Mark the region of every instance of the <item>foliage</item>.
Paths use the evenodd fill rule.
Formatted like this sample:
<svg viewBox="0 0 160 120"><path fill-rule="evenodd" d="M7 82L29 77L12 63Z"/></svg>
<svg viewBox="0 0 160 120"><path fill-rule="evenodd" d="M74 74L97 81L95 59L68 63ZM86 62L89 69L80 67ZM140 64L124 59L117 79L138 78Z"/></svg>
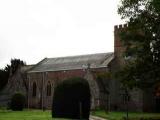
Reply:
<svg viewBox="0 0 160 120"><path fill-rule="evenodd" d="M6 70L1 69L0 72L0 90L2 90L7 83L8 81L8 72L4 71Z"/></svg>
<svg viewBox="0 0 160 120"><path fill-rule="evenodd" d="M133 65L127 65L125 66L119 71L115 74L115 77L118 78L123 85L124 86L121 86L124 90L128 88L131 89L135 88L133 87L138 87L138 81L134 79L136 78L134 78L135 72L136 72L134 67L136 66Z"/></svg>
<svg viewBox="0 0 160 120"><path fill-rule="evenodd" d="M17 111L22 111L25 105L25 96L23 94L19 93L16 93L12 96L11 101L11 105L10 106L12 110Z"/></svg>
<svg viewBox="0 0 160 120"><path fill-rule="evenodd" d="M7 83L8 81L9 75L13 75L15 73L19 66L21 66L25 65L25 62L24 62L19 59L11 59L11 65L6 64L8 65L3 69L0 69L0 90L2 90Z"/></svg>
<svg viewBox="0 0 160 120"><path fill-rule="evenodd" d="M131 58L127 60L126 59L127 65L121 72L127 74L122 78L126 81L127 79L129 84L132 83L141 88L143 88L157 84L160 80L160 73L159 75L160 69L160 17L160 1L158 0L121 0L121 4L119 7L118 12L124 20L125 19L126 19L128 26L125 31L121 32L121 38L123 43L126 47L126 51L125 54L126 58Z"/></svg>
<svg viewBox="0 0 160 120"><path fill-rule="evenodd" d="M89 86L87 81L81 78L70 78L72 79L65 80L56 87L54 91L53 103L52 110L52 117L61 117L66 118L79 119L79 118L83 119L87 119L89 118L90 108L90 93Z"/></svg>
<svg viewBox="0 0 160 120"><path fill-rule="evenodd" d="M111 73L109 72L102 72L97 74L97 78L104 79L111 79Z"/></svg>
<svg viewBox="0 0 160 120"><path fill-rule="evenodd" d="M109 89L108 91L109 87L109 82L112 76L110 72L100 72L102 73L97 73L96 77L97 75L97 78L96 78L98 82L96 83L101 84L98 86L101 86L100 90L101 88L103 92L109 94Z"/></svg>
<svg viewBox="0 0 160 120"><path fill-rule="evenodd" d="M18 68L19 67L25 65L26 63L19 59L11 59L11 72L10 70L11 74L14 74Z"/></svg>

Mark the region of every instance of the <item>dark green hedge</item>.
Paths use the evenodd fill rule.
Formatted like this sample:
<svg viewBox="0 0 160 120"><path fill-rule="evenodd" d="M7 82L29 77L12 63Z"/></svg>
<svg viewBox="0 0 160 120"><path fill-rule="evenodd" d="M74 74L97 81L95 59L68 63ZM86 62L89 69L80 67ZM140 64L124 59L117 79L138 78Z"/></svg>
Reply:
<svg viewBox="0 0 160 120"><path fill-rule="evenodd" d="M25 96L23 94L19 93L16 93L12 96L11 101L10 108L15 111L22 111L25 105Z"/></svg>
<svg viewBox="0 0 160 120"><path fill-rule="evenodd" d="M70 118L75 119L89 119L90 107L90 91L88 82L84 79L80 78L70 78L72 79L65 80L61 83L55 88L54 93L52 109L52 117Z"/></svg>

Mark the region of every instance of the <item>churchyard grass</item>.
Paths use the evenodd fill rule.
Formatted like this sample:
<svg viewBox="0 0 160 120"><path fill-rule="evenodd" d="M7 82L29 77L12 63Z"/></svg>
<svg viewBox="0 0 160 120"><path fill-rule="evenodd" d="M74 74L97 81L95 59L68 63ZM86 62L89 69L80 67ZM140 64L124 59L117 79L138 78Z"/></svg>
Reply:
<svg viewBox="0 0 160 120"><path fill-rule="evenodd" d="M1 109L0 110L0 120L67 120L69 119L64 119L52 118L51 115L51 111L45 110L47 111L37 110L33 110L32 108L32 110L16 111Z"/></svg>
<svg viewBox="0 0 160 120"><path fill-rule="evenodd" d="M46 111L30 109L31 110L26 109L23 111L15 111L3 109L0 109L0 120L68 120L70 119L66 119L62 118L63 119L56 118L52 118L51 115L51 111L47 110ZM123 119L126 115L126 113L124 112L110 112L106 113L105 111L101 110L95 110L97 111L92 111L91 113L92 115L102 117L107 119L108 120L125 120ZM143 119L148 120L160 120L160 113L135 113L131 112L129 113L129 117L130 119L128 120L141 120L139 119L145 120ZM150 119L151 118L153 119Z"/></svg>
<svg viewBox="0 0 160 120"><path fill-rule="evenodd" d="M103 110L95 110L97 111L92 111L91 114L95 116L97 116L105 118L108 120L124 120L124 117L126 117L126 113L124 112L106 112ZM136 112L138 113L133 112L129 112L129 120L160 120L160 113L150 113Z"/></svg>

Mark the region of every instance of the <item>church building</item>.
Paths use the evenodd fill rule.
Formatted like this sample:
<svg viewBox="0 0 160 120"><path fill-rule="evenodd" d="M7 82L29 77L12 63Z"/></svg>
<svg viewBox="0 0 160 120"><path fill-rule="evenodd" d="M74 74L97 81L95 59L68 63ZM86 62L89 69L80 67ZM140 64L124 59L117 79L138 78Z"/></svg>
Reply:
<svg viewBox="0 0 160 120"><path fill-rule="evenodd" d="M115 72L119 70L125 63L125 58L124 60L123 55L125 48L121 43L119 35L119 31L125 30L126 25L120 25L114 27L114 52L83 55L53 58L45 58L38 63L34 65L29 65L23 66L18 69L15 74L10 76L8 83L4 89L0 94L0 105L7 105L10 100L11 96L16 92L21 92L25 95L27 100L26 107L31 108L37 108L41 109L45 108L47 109L51 109L54 94L54 90L57 85L63 81L67 79L77 77L84 78L88 83L90 88L91 98L91 109L100 108L111 110L115 110L122 111L126 109L125 94L121 87L121 83L112 76ZM129 111L154 111L155 107L157 103L156 103L152 88L147 90L149 91L147 93L137 88L133 89L135 90L130 91L130 95L128 105ZM99 76L103 76L102 78Z"/></svg>

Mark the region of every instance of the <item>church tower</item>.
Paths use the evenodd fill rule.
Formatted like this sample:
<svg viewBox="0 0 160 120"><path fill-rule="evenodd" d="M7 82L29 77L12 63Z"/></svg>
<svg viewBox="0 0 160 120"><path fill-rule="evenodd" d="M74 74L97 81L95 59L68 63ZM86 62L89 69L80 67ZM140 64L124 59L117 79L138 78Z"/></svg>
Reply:
<svg viewBox="0 0 160 120"><path fill-rule="evenodd" d="M114 58L110 65L111 65L110 69L113 75L117 73L117 71L121 69L124 66L125 62L123 55L125 50L125 46L122 44L121 40L120 33L126 30L127 26L126 24L124 25L118 25L114 26ZM121 94L122 96L121 87L120 89L121 84L120 81L119 81L114 78L111 80L110 87L110 108L113 110L121 109L124 110L125 108L124 109L124 104L121 104L124 102L122 97Z"/></svg>
<svg viewBox="0 0 160 120"><path fill-rule="evenodd" d="M124 45L123 45L121 40L120 35L121 32L125 32L127 27L127 24L123 24L125 25L118 25L114 26L114 53L116 61L117 62L119 62L117 64L121 66L122 65L124 64L124 56L123 56L125 49Z"/></svg>

